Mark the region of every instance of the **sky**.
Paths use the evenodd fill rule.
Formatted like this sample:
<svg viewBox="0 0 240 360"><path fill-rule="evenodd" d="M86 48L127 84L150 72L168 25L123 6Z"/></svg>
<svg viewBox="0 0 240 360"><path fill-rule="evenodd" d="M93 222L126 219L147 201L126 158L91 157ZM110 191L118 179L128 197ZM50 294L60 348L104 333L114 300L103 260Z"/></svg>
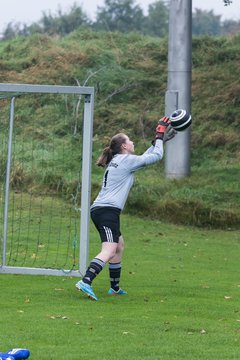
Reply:
<svg viewBox="0 0 240 360"><path fill-rule="evenodd" d="M97 8L104 5L104 0L0 0L0 33L5 29L8 23L13 22L20 22L29 25L34 22L39 21L42 16L42 11L51 11L51 14L55 15L59 6L63 12L67 12L75 2L77 5L81 6L90 19L94 19ZM221 20L232 19L236 21L240 20L240 0L232 0L232 4L228 6L224 6L223 0L192 0L192 4L193 12L196 8L209 11L212 10L215 15L221 15ZM148 5L155 2L155 0L135 0L135 4L139 4L146 14L148 7Z"/></svg>

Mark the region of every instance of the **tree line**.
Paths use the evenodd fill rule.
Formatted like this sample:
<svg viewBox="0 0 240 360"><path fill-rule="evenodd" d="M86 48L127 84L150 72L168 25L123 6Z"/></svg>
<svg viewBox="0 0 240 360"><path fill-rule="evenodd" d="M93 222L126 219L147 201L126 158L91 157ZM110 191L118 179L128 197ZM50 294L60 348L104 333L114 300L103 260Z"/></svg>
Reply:
<svg viewBox="0 0 240 360"><path fill-rule="evenodd" d="M64 13L60 7L54 15L51 11L44 11L40 20L29 25L23 23L13 22L8 23L2 34L1 39L5 40L13 38L17 36L28 36L37 33L45 33L49 35L55 35L64 36L81 27L90 28L95 31L100 31L139 32L145 35L164 37L168 31L169 5L169 1L158 0L149 5L146 16L141 7L136 4L136 0L105 0L104 5L97 8L96 19L92 21L83 10L81 6L74 2L68 12ZM214 14L213 10L209 11L198 9L193 9L192 24L192 29L193 35L208 35L217 36L229 34L234 34L240 31L240 21L229 20L221 21L221 16ZM225 5L230 5L230 2L225 0Z"/></svg>

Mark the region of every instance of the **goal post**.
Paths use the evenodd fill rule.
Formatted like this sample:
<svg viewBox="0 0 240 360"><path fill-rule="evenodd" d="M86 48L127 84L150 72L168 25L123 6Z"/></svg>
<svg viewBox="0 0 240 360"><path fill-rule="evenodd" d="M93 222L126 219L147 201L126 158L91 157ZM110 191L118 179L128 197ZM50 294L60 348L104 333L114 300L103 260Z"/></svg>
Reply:
<svg viewBox="0 0 240 360"><path fill-rule="evenodd" d="M0 99L11 98L10 108L10 112L8 128L8 139L6 159L6 170L5 181L1 203L5 204L1 210L3 214L1 219L3 219L1 241L1 253L0 273L17 274L49 275L62 276L83 276L87 267L89 248L89 219L91 195L91 173L92 151L93 118L94 96L94 87L69 86L47 85L15 84L6 84L0 83ZM56 268L51 266L43 267L16 266L11 264L7 264L6 258L8 246L8 225L9 202L11 163L12 153L12 141L14 125L14 117L15 101L17 96L25 94L55 94L72 95L80 97L84 97L84 103L82 129L82 137L81 172L80 191L81 195L79 223L79 235L78 239L79 245L78 263L74 269ZM41 246L38 239L37 246ZM21 249L21 243L17 246ZM80 152L80 148L75 150ZM51 228L55 225L51 223ZM50 250L54 253L54 248Z"/></svg>

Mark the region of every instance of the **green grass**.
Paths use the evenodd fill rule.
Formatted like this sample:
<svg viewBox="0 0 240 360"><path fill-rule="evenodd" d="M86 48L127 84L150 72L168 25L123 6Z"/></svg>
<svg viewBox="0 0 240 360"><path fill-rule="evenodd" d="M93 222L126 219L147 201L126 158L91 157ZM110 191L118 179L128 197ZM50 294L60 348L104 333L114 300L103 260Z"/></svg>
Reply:
<svg viewBox="0 0 240 360"><path fill-rule="evenodd" d="M10 191L8 214L8 225L6 251L6 265L11 266L17 266L64 269L73 269L78 262L78 249L80 218L80 210L72 199L61 198L53 194L41 194L34 196L25 193ZM0 217L0 232L3 233L3 218ZM2 207L2 215L3 213L3 205Z"/></svg>
<svg viewBox="0 0 240 360"><path fill-rule="evenodd" d="M74 289L76 279L68 277L50 277L14 275L0 275L0 342L2 351L18 346L30 348L33 359L87 359L91 358L131 360L139 359L168 360L240 360L239 248L240 240L238 232L240 220L239 173L239 99L239 82L235 79L239 69L239 52L240 36L229 38L204 37L193 40L192 108L191 177L172 182L164 177L164 162L155 165L136 174L135 184L130 194L122 221L126 243L126 251L123 264L122 286L130 293L125 297L109 298L106 294L108 287L107 269L97 278L94 288L100 299L98 303L90 302ZM0 42L1 82L62 85L76 85L76 78L82 85L88 77L87 85L95 87L93 163L114 133L124 130L135 141L137 154L143 152L151 141L157 120L164 111L164 102L167 79L167 41L133 34L85 32L79 30L64 38L52 38L45 36L20 37L9 41ZM58 248L60 258L69 249L67 259L72 265L74 229L73 225L79 214L74 210L71 218L65 215L60 219L58 213L64 214L65 204L75 196L70 206L79 208L78 175L81 150L82 117L76 113L79 98L66 96L27 95L16 98L15 111L15 156L11 176L11 188L15 209L11 202L9 209L11 232L10 243L17 245L18 261L36 265L47 259L47 264L56 264L56 245L49 246L48 236L61 228L62 237ZM9 101L1 99L0 129L0 165L3 181L5 177L9 111ZM93 165L92 184L92 197L98 192L102 177L102 170ZM99 240L95 230L91 228L91 259L99 249ZM27 197L33 193L36 208L30 208ZM0 201L3 215L4 192L2 187ZM45 199L40 201L41 193L45 193ZM198 225L198 229L183 225ZM56 199L53 206L50 194ZM77 129L77 135L73 137L73 129ZM141 220L133 215L146 218Z"/></svg>
<svg viewBox="0 0 240 360"><path fill-rule="evenodd" d="M106 293L108 289L108 272L105 268L94 284L94 289L99 299L97 303L87 299L73 288L77 278L65 277L53 277L13 275L0 275L1 296L0 300L1 314L0 323L1 329L0 336L1 350L5 351L13 347L28 347L31 352L31 358L45 360L54 359L80 359L99 358L106 360L113 358L117 360L139 359L168 360L180 359L193 360L231 360L240 358L240 303L239 260L240 240L238 231L207 230L161 223L160 221L141 220L132 216L122 215L122 227L126 244L125 254L123 263L122 286L128 291L128 295L123 297L109 297ZM100 247L97 232L91 226L91 235L90 258L94 256Z"/></svg>

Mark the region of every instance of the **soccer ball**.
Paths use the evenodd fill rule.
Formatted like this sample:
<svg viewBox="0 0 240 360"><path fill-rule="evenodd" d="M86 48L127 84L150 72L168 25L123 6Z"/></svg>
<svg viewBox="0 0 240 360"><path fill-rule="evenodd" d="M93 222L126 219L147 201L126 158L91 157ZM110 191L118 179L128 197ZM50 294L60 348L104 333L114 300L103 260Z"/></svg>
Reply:
<svg viewBox="0 0 240 360"><path fill-rule="evenodd" d="M181 109L177 109L179 110L176 110L171 114L169 119L170 119L171 126L177 131L179 132L184 130L188 128L191 125L192 121L191 115L185 110Z"/></svg>

